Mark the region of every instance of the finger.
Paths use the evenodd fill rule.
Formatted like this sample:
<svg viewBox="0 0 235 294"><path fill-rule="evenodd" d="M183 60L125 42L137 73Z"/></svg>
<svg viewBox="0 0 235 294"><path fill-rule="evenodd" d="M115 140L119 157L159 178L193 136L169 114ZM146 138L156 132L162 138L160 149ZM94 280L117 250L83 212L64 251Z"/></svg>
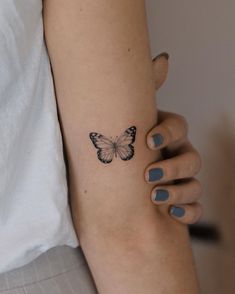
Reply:
<svg viewBox="0 0 235 294"><path fill-rule="evenodd" d="M156 90L159 89L166 80L168 72L169 62L168 64L169 54L165 52L163 52L154 58L152 62L153 62L153 69L154 73L155 83Z"/></svg>
<svg viewBox="0 0 235 294"><path fill-rule="evenodd" d="M149 183L164 183L172 180L176 180L181 179L190 178L196 175L199 171L201 167L201 159L197 152L191 151L176 156L169 159L166 159L149 165L146 169L144 174L145 180Z"/></svg>
<svg viewBox="0 0 235 294"><path fill-rule="evenodd" d="M192 203L194 204L183 205L171 206L169 210L169 213L171 217L180 222L186 224L192 224L198 221L201 217L203 212L202 205L199 203Z"/></svg>
<svg viewBox="0 0 235 294"><path fill-rule="evenodd" d="M167 204L189 204L198 201L202 194L202 188L201 184L197 179L193 178L187 181L179 183L180 184L170 185L164 185L158 186L153 189L151 193L151 198L154 204L158 205Z"/></svg>
<svg viewBox="0 0 235 294"><path fill-rule="evenodd" d="M151 129L147 135L147 144L150 149L160 149L165 147L175 142L177 142L177 143L181 141L187 137L188 129L188 125L186 120L183 116L176 114L171 114L167 113L169 114L165 114L165 118L160 122L160 124Z"/></svg>

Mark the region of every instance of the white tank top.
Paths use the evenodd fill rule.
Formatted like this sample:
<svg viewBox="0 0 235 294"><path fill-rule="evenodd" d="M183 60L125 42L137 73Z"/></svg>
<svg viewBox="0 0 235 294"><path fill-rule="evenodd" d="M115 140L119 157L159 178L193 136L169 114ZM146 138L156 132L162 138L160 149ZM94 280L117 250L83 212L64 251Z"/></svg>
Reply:
<svg viewBox="0 0 235 294"><path fill-rule="evenodd" d="M0 0L0 273L25 265L50 248L59 245L67 245L75 248L79 245L71 219L67 196L66 170L63 155L61 132L59 126L51 71L43 36L42 9L42 0Z"/></svg>

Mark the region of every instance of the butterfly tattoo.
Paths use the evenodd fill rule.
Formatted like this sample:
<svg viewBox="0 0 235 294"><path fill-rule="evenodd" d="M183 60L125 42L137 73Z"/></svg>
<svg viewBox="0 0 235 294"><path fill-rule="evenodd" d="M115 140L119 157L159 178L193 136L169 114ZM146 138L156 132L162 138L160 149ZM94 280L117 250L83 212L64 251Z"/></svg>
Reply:
<svg viewBox="0 0 235 294"><path fill-rule="evenodd" d="M90 133L89 136L91 140L95 147L96 148L98 149L97 154L98 159L103 163L107 164L108 163L112 162L114 156L114 154L116 158L118 154L120 158L125 161L130 160L134 155L134 146L132 145L135 141L136 132L136 128L135 126L131 126L123 132L120 136L116 136L116 139L108 138L103 135L99 133L95 132Z"/></svg>

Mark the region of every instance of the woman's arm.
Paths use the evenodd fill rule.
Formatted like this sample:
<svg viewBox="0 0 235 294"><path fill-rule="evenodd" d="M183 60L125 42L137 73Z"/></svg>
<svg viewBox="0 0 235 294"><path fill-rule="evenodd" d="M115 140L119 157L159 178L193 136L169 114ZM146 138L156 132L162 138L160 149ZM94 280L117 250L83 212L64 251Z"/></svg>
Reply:
<svg viewBox="0 0 235 294"><path fill-rule="evenodd" d="M58 105L69 165L69 183L74 221L80 241L96 283L99 293L192 293L198 293L193 261L186 227L169 218L165 207L155 208L148 197L151 187L145 182L143 170L148 163L155 160L158 155L147 148L145 140L148 129L156 123L156 109L154 97L154 87L153 70L150 55L144 0L98 0L44 0L45 33L54 76ZM118 136L132 125L137 128L136 138L133 144L135 153L132 159L125 161L115 157L111 163L102 163L97 157L97 151L89 137L90 132L97 132L107 136ZM161 175L155 171L152 176ZM147 104L145 98L149 97Z"/></svg>

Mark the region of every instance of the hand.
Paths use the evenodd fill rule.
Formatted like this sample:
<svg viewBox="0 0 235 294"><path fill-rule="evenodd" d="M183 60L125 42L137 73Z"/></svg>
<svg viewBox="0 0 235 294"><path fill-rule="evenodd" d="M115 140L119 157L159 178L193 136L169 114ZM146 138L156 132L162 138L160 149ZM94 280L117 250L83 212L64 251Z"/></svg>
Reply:
<svg viewBox="0 0 235 294"><path fill-rule="evenodd" d="M163 160L151 164L146 168L145 177L147 182L156 185L153 189L151 195L152 202L156 205L169 205L169 212L170 216L183 223L190 224L194 223L202 216L202 208L201 204L197 202L202 194L202 188L200 182L193 177L199 172L201 165L201 159L199 154L189 141L187 137L188 127L185 118L178 114L162 111L158 111L158 125L153 128L147 135L147 144L151 150L161 150ZM163 84L166 79L168 70L168 54L164 53L156 57L153 61L153 65L155 74L156 90Z"/></svg>

